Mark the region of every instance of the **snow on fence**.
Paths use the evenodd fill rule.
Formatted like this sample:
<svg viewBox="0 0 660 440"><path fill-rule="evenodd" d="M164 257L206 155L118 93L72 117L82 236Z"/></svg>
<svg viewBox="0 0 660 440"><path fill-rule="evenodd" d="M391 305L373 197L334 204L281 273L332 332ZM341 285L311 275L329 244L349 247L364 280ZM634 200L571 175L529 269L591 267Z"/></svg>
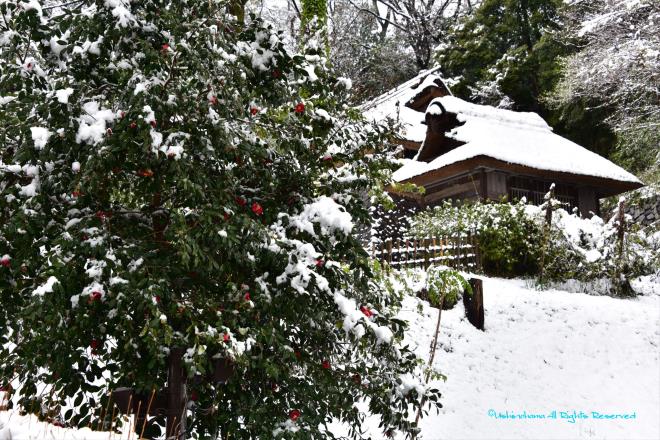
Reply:
<svg viewBox="0 0 660 440"><path fill-rule="evenodd" d="M416 267L426 268L431 265L443 265L460 270L475 272L481 272L480 255L476 237L472 235L450 237L446 236L417 239L391 239L371 244L371 256L382 263L386 263L393 268Z"/></svg>

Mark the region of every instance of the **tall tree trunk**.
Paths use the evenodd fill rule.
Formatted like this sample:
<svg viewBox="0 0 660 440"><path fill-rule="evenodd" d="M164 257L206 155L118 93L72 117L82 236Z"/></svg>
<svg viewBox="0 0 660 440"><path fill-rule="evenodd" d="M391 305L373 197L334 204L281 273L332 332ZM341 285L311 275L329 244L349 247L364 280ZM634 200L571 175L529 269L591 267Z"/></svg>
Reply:
<svg viewBox="0 0 660 440"><path fill-rule="evenodd" d="M230 0L228 6L228 10L232 15L236 16L240 23L244 23L245 17L245 5L248 0Z"/></svg>

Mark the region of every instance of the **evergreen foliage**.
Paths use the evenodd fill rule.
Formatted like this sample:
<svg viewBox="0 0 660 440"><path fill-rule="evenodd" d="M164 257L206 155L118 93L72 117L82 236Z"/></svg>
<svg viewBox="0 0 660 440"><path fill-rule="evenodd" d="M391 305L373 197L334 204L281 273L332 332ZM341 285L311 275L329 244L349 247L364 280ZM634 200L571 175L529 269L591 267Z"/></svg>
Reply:
<svg viewBox="0 0 660 440"><path fill-rule="evenodd" d="M318 33L309 37L306 54L289 54L278 34L254 19L246 26L228 16L224 2L200 0L86 1L41 6L37 1L0 2L0 110L0 379L21 381L13 400L26 411L70 407L63 417L69 425L96 426L108 391L124 385L148 393L165 385L168 353L182 347L191 403L186 437L251 439L284 438L291 439L334 438L327 425L335 420L349 424L351 437L358 438L365 415L355 405L364 400L372 414L381 417L384 432L415 433L416 425L407 418L424 397L437 405L438 392L415 382L418 359L401 341L405 323L392 318L399 300L378 285L355 231L370 222L364 195L377 196L386 161L373 151L386 141L386 130L363 123L346 103L348 82L329 72ZM229 360L236 369L226 384L203 381L217 359Z"/></svg>

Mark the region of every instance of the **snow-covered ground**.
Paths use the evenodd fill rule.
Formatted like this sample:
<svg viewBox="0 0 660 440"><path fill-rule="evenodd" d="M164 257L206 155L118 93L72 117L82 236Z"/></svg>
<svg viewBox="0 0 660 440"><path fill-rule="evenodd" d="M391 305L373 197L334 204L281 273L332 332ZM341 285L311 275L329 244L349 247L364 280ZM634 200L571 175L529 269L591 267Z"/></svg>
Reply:
<svg viewBox="0 0 660 440"><path fill-rule="evenodd" d="M485 332L476 329L465 319L462 303L442 314L440 344L435 363L436 368L447 376L447 381L437 383L443 394L441 414L432 414L422 420L423 439L658 439L660 435L660 281L647 277L635 286L644 290L646 295L633 299L621 299L552 290L536 291L524 281L484 278ZM62 430L5 412L0 412L0 440L75 439L98 439L100 434L82 431ZM418 299L406 298L401 314L411 321L410 336L420 355L427 358L438 311L423 303L423 313L418 313ZM594 412L604 415L629 416L625 419L594 418ZM376 439L382 436L374 426L372 436Z"/></svg>
<svg viewBox="0 0 660 440"><path fill-rule="evenodd" d="M465 319L462 304L442 314L440 346L434 366L447 376L447 382L437 384L443 395L443 408L439 415L430 415L421 422L424 440L449 439L625 439L660 439L660 283L647 278L644 282L647 296L626 300L557 291L538 291L528 288L525 281L484 278L485 333L476 329ZM406 299L404 315L412 321L412 331L420 353L428 354L438 310L425 307L422 316L416 313L417 299ZM635 415L628 419L594 419L593 412L611 415ZM544 415L545 419L497 418L508 415ZM562 411L568 416L582 412L587 418L562 418ZM548 417L555 411L557 419Z"/></svg>

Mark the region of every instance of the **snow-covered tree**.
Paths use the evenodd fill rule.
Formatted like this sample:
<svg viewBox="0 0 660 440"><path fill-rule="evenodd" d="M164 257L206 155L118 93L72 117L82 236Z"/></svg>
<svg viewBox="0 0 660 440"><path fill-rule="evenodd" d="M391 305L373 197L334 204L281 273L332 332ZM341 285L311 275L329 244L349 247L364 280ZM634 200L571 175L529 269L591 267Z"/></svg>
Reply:
<svg viewBox="0 0 660 440"><path fill-rule="evenodd" d="M335 420L349 424L351 437L358 437L365 414L355 405L362 401L381 421L384 432L416 430L410 416L423 399L437 403L438 391L421 385L416 356L400 343L404 324L392 317L397 300L377 286L366 254L353 231L369 221L363 195L381 186L383 163L376 152L386 139L383 129L363 123L345 102L349 82L329 72L322 42L310 35L305 55L288 53L279 35L257 21L245 25L228 14L225 2L201 0L115 0L47 2L32 1L0 1L0 376L0 385L14 381L14 401L28 412L68 406L65 423L95 427L110 390L122 385L146 392L165 386L168 366L183 362L187 379L188 420L186 436L255 439L334 438L327 426ZM218 362L231 365L233 372L225 384L204 379Z"/></svg>
<svg viewBox="0 0 660 440"><path fill-rule="evenodd" d="M620 141L618 155L624 164L635 170L641 170L656 165L660 162L660 54L657 49L660 45L660 4L653 0L626 1L618 0L575 0L566 11L566 39L575 43L578 49L576 53L565 59L563 77L551 100L563 106L584 99L593 100L610 109L611 114L607 121L617 134Z"/></svg>

